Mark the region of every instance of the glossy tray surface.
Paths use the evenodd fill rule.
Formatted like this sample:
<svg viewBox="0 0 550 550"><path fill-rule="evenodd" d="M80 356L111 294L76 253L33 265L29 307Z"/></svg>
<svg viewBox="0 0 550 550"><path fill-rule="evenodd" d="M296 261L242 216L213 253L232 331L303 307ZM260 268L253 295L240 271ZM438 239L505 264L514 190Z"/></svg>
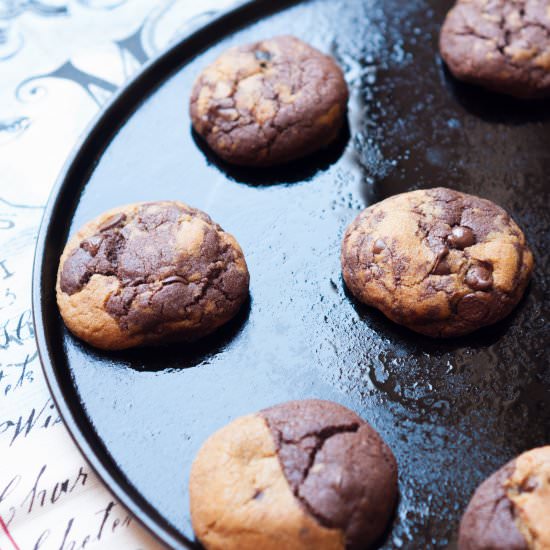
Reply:
<svg viewBox="0 0 550 550"><path fill-rule="evenodd" d="M331 399L353 408L379 430L398 458L400 477L400 501L392 531L382 545L386 548L437 548L454 546L459 518L478 482L517 453L550 441L550 375L545 351L548 317L548 251L550 147L550 109L548 103L518 103L452 81L437 55L438 29L451 2L435 0L315 0L303 2L251 2L191 35L152 64L120 94L99 119L74 154L47 208L38 244L34 278L34 305L38 345L50 386L68 426L90 462L123 502L170 547L185 547L193 537L189 518L187 486L190 463L207 436L234 418L285 400L312 397ZM238 318L212 337L193 345L112 353L98 352L73 338L64 327L56 307L54 285L58 259L69 234L91 218L116 205L156 199L177 199L206 211L242 244L251 274L251 299ZM363 207L399 192L441 185L489 198L509 210L525 231L537 261L534 278L515 314L502 323L459 340L433 341L392 324L377 312L356 303L346 291L340 274L339 251L344 229ZM201 69L228 46L288 32L335 56L345 71L351 91L348 127L331 150L281 170L234 170L216 161L191 131L187 107L191 86Z"/></svg>

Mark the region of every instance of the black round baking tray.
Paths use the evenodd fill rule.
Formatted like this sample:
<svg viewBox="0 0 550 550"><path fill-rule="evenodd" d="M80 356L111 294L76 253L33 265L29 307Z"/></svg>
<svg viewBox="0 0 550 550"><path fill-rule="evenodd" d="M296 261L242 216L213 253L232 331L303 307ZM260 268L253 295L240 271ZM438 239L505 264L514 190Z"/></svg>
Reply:
<svg viewBox="0 0 550 550"><path fill-rule="evenodd" d="M188 506L187 483L190 462L206 437L233 418L288 399L317 397L335 400L354 409L377 428L396 453L400 469L400 500L393 527L382 548L429 548L454 547L459 518L477 483L520 451L550 442L550 376L545 352L548 314L548 191L550 118L548 102L521 103L457 83L444 70L437 53L437 34L450 1L317 0L301 2L248 1L191 34L147 66L108 104L73 152L52 193L39 234L33 276L33 306L38 348L50 389L67 426L88 461L123 504L170 548L193 546ZM115 205L157 199L178 199L205 210L242 243L251 273L251 299L238 317L217 334L196 344L113 353L96 351L71 336L64 327L56 307L54 287L58 259L69 234L88 219ZM522 303L506 321L459 340L432 341L392 324L375 311L357 304L346 291L340 275L339 248L344 228L363 207L398 192L441 185L490 198L510 211L525 231L537 259L536 273ZM330 150L278 170L234 169L217 161L191 131L187 108L190 88L199 71L229 45L285 33L295 34L336 57L344 70L351 90L348 126Z"/></svg>

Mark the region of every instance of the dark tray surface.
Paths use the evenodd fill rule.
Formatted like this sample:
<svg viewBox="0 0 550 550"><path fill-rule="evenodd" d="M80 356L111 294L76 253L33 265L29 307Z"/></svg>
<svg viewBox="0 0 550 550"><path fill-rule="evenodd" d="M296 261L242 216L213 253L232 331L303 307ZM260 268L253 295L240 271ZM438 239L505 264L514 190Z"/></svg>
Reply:
<svg viewBox="0 0 550 550"><path fill-rule="evenodd" d="M437 55L437 33L450 1L352 1L316 0L276 10L272 2L252 2L220 24L205 28L164 55L116 99L77 151L47 210L38 245L34 297L37 337L46 374L66 423L90 461L119 497L158 535L174 547L193 537L189 518L187 485L190 462L207 436L233 418L291 398L318 397L335 400L356 410L379 430L396 454L400 470L400 502L393 529L383 548L430 548L452 546L461 513L477 483L515 454L550 441L550 376L544 350L548 312L548 189L550 120L548 103L522 104L455 83L444 70ZM251 274L251 300L240 316L216 335L195 345L114 353L98 352L70 337L58 314L53 290L58 258L68 236L92 216L121 203L176 198L206 211L242 244ZM490 198L511 212L526 233L537 260L536 274L522 303L508 320L463 339L437 342L417 335L386 321L379 313L355 303L343 287L338 254L344 229L362 208L397 192L442 185ZM214 160L192 134L187 110L190 88L199 71L228 46L268 36L292 33L337 57L351 86L350 127L330 151L282 170L257 171L228 168Z"/></svg>

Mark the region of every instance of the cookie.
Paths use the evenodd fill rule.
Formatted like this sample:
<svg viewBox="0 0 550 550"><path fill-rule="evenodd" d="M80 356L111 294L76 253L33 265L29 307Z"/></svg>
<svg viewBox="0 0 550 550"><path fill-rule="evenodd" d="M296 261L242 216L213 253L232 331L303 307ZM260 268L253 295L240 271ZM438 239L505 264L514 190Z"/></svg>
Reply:
<svg viewBox="0 0 550 550"><path fill-rule="evenodd" d="M210 333L233 317L248 296L249 275L243 254L237 242L205 213L179 202L164 201L129 205L106 212L84 226L67 244L60 261L57 280L57 301L63 320L72 333L95 347L113 350L180 340L192 340Z"/></svg>
<svg viewBox="0 0 550 550"><path fill-rule="evenodd" d="M375 430L352 411L336 403L318 400L306 400L285 403L236 420L212 435L201 448L192 466L190 480L190 497L192 524L196 535L206 549L243 550L299 550L303 549L336 550L369 548L383 534L392 516L397 496L397 466L393 454Z"/></svg>
<svg viewBox="0 0 550 550"><path fill-rule="evenodd" d="M533 269L533 257L521 230L505 211L488 200L444 188L435 188L396 195L370 207L361 212L346 231L342 246L341 258L343 277L348 288L359 301L379 309L390 319L415 331L433 337L451 337L463 335L496 322L508 315L521 299Z"/></svg>
<svg viewBox="0 0 550 550"><path fill-rule="evenodd" d="M469 504L460 524L459 539L459 550L546 550L550 548L550 445L526 452L510 462L492 475L479 486Z"/></svg>
<svg viewBox="0 0 550 550"><path fill-rule="evenodd" d="M458 0L447 16L441 30L440 39L440 53L453 75L459 79L482 86L488 89L520 98L534 98L550 96L550 7L547 0Z"/></svg>
<svg viewBox="0 0 550 550"><path fill-rule="evenodd" d="M334 60L293 36L282 36L250 44L231 48L200 74L192 91L190 110L193 126L215 153L227 162L238 165L265 166L280 164L305 156L326 146L336 139L344 123L348 96L347 86L341 70Z"/></svg>

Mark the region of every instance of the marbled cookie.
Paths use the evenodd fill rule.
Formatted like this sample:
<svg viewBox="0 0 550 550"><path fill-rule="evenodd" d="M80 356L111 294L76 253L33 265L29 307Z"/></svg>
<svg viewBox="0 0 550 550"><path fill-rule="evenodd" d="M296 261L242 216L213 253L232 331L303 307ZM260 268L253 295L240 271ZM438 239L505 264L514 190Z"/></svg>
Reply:
<svg viewBox="0 0 550 550"><path fill-rule="evenodd" d="M504 466L482 483L476 491L461 521L459 536L459 550L550 550L550 445L526 452Z"/></svg>
<svg viewBox="0 0 550 550"><path fill-rule="evenodd" d="M488 200L444 188L427 189L393 196L364 210L347 229L342 246L341 261L344 280L355 297L362 302L379 309L390 319L415 331L434 337L450 337L463 335L500 320L510 313L522 297L533 268L533 257L521 230L505 211Z"/></svg>
<svg viewBox="0 0 550 550"><path fill-rule="evenodd" d="M249 274L241 249L233 237L225 232L204 213L179 202L164 201L134 204L114 209L86 224L67 244L60 261L57 282L57 300L61 314L67 326L75 335L94 346L103 349L119 349L178 340L191 340L210 333L235 315L248 295Z"/></svg>
<svg viewBox="0 0 550 550"><path fill-rule="evenodd" d="M397 496L397 467L393 454L374 429L349 409L332 402L317 400L306 400L285 403L236 420L212 435L201 448L192 466L190 481L190 498L192 522L196 535L206 549L241 550L300 550L304 549L336 550L369 548L385 531L393 513Z"/></svg>
<svg viewBox="0 0 550 550"><path fill-rule="evenodd" d="M227 162L239 165L264 166L284 163L304 156L326 146L336 138L344 123L348 96L347 86L341 70L333 59L292 36L282 36L250 44L231 48L200 74L193 88L190 109L193 126L215 152Z"/></svg>
<svg viewBox="0 0 550 550"><path fill-rule="evenodd" d="M550 95L550 3L546 0L458 0L447 16L442 28L440 38L440 51L451 72L458 78L482 86L491 90L522 98L536 98Z"/></svg>

